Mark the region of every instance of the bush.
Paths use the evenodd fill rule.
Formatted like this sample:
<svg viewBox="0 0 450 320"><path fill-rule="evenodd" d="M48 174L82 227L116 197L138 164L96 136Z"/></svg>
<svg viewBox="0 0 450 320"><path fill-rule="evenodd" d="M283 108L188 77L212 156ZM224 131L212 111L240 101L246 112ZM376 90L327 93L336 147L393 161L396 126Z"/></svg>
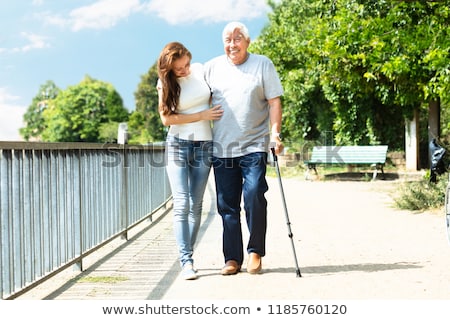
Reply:
<svg viewBox="0 0 450 320"><path fill-rule="evenodd" d="M439 175L436 183L429 182L429 176L425 176L423 180L408 182L402 185L399 191L399 195L394 199L396 207L400 209L415 211L423 211L429 209L441 208L445 203L445 192L448 181L447 174Z"/></svg>

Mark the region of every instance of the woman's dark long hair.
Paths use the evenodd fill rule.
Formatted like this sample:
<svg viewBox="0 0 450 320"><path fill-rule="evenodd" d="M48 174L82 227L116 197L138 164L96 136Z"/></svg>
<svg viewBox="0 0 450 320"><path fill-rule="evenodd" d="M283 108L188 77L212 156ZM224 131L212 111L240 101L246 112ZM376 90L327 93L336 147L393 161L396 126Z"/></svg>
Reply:
<svg viewBox="0 0 450 320"><path fill-rule="evenodd" d="M164 114L169 114L176 113L177 106L179 102L180 92L181 90L178 82L173 70L173 66L175 61L185 56L192 58L190 51L182 44L178 42L171 42L165 46L160 54L157 65L158 69L158 75L162 85L162 105L159 106L162 110Z"/></svg>

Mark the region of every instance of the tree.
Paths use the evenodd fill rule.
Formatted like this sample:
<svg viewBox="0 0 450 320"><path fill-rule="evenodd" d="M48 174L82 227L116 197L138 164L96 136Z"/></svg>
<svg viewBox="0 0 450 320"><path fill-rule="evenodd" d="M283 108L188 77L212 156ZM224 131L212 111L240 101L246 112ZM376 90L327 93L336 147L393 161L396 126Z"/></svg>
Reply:
<svg viewBox="0 0 450 320"><path fill-rule="evenodd" d="M31 140L29 139L41 140L41 135L45 128L45 122L43 116L43 111L47 108L50 101L56 98L60 91L60 89L55 85L53 81L48 80L45 84L41 85L38 91L38 94L33 98L31 103L23 117L26 126L20 129L20 133L23 138L27 141Z"/></svg>
<svg viewBox="0 0 450 320"><path fill-rule="evenodd" d="M367 142L372 143L381 142L389 144L391 148L400 148L404 147L401 130L404 119L411 119L414 111L431 102L442 98L448 100L449 51L448 2L398 1L339 1L339 9L333 20L334 24L327 36L327 48L326 53L329 61L322 77L322 84L329 100L333 102L336 114L335 130L337 142L342 144ZM366 122L366 126L359 128L352 132L349 128L355 128L351 122L356 123Z"/></svg>
<svg viewBox="0 0 450 320"><path fill-rule="evenodd" d="M119 122L124 122L128 120L128 111L123 105L123 100L111 84L90 78L91 77L87 76L77 85L71 86L62 92L54 99L50 101L48 106L43 112L43 116L46 126L42 133L42 140L52 142L106 142L100 138L100 129L102 125L109 123L116 126L116 133ZM103 137L108 141L111 137Z"/></svg>
<svg viewBox="0 0 450 320"><path fill-rule="evenodd" d="M320 82L328 101L332 103L335 116L333 127L335 142L340 145L351 144L375 144L384 143L395 149L401 147L404 141L404 132L403 125L404 114L401 108L393 101L382 100L383 96L377 95L379 89L376 83L367 80L367 72L370 67L370 60L366 57L372 53L373 37L381 33L380 26L384 18L383 6L378 2L367 1L364 5L354 1L337 1L335 14L331 17L330 27L324 39L321 55L326 63L323 68Z"/></svg>
<svg viewBox="0 0 450 320"><path fill-rule="evenodd" d="M283 101L287 136L313 138L325 130L332 130L336 144L369 144L384 143L395 149L403 147L404 119L411 117L413 111L425 102L438 99L449 102L450 63L448 57L450 48L449 41L449 1L335 0L290 0L274 5L269 24L251 48L272 58L280 73L285 90Z"/></svg>
<svg viewBox="0 0 450 320"><path fill-rule="evenodd" d="M166 128L163 126L159 116L158 107L158 95L156 87L158 76L156 62L148 71L147 73L141 76L141 80L135 93L136 109L131 115L129 124L130 143L145 143L164 140L166 133Z"/></svg>
<svg viewBox="0 0 450 320"><path fill-rule="evenodd" d="M330 102L326 99L320 84L321 66L320 53L320 28L317 24L321 15L333 9L321 1L290 0L292 1L283 1L278 5L272 4L273 12L269 17L270 23L263 30L260 36L251 43L250 50L256 53L267 55L274 63L279 73L284 87L283 104L283 134L289 140L318 140L322 132L332 131L333 115Z"/></svg>

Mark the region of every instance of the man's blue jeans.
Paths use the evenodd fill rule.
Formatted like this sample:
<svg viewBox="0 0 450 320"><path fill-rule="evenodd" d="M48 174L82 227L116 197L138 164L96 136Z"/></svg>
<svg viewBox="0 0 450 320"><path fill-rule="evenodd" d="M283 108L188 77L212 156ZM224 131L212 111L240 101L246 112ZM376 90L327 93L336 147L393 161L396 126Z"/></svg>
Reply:
<svg viewBox="0 0 450 320"><path fill-rule="evenodd" d="M204 193L207 183L211 167L212 147L212 141L192 141L180 139L172 136L167 136L167 164L166 169L170 184L173 197L174 227L175 238L179 249L179 259L182 267L187 263L193 263L193 251L200 225Z"/></svg>
<svg viewBox="0 0 450 320"><path fill-rule="evenodd" d="M213 157L213 163L216 187L218 211L222 218L223 226L223 250L225 262L229 260L236 260L241 266L244 258L243 253L243 242L240 216L241 206L241 197L243 196L245 215L250 234L247 249L248 253L254 252L264 256L265 254L265 241L267 225L267 201L264 194L268 189L266 178L267 153L263 152L256 152L244 156L233 158L219 158Z"/></svg>

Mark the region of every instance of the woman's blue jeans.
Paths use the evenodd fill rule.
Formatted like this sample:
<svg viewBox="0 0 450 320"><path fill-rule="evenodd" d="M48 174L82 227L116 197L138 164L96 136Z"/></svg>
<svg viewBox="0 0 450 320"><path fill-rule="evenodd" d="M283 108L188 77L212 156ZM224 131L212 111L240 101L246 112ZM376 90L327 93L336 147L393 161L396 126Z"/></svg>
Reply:
<svg viewBox="0 0 450 320"><path fill-rule="evenodd" d="M243 242L240 215L241 209L241 197L243 197L246 220L249 231L249 239L247 247L247 253L255 252L262 256L265 256L265 243L267 224L267 201L265 197L265 193L268 189L266 178L267 153L263 152L256 152L244 156L233 158L213 158L213 163L216 187L218 211L222 218L223 228L223 251L225 263L229 260L236 260L240 266L243 262Z"/></svg>
<svg viewBox="0 0 450 320"><path fill-rule="evenodd" d="M207 183L211 167L212 147L212 141L193 141L180 139L172 136L167 136L167 164L166 168L173 196L174 230L176 240L179 251L179 259L182 267L187 263L193 263L193 251L200 225L204 193Z"/></svg>

